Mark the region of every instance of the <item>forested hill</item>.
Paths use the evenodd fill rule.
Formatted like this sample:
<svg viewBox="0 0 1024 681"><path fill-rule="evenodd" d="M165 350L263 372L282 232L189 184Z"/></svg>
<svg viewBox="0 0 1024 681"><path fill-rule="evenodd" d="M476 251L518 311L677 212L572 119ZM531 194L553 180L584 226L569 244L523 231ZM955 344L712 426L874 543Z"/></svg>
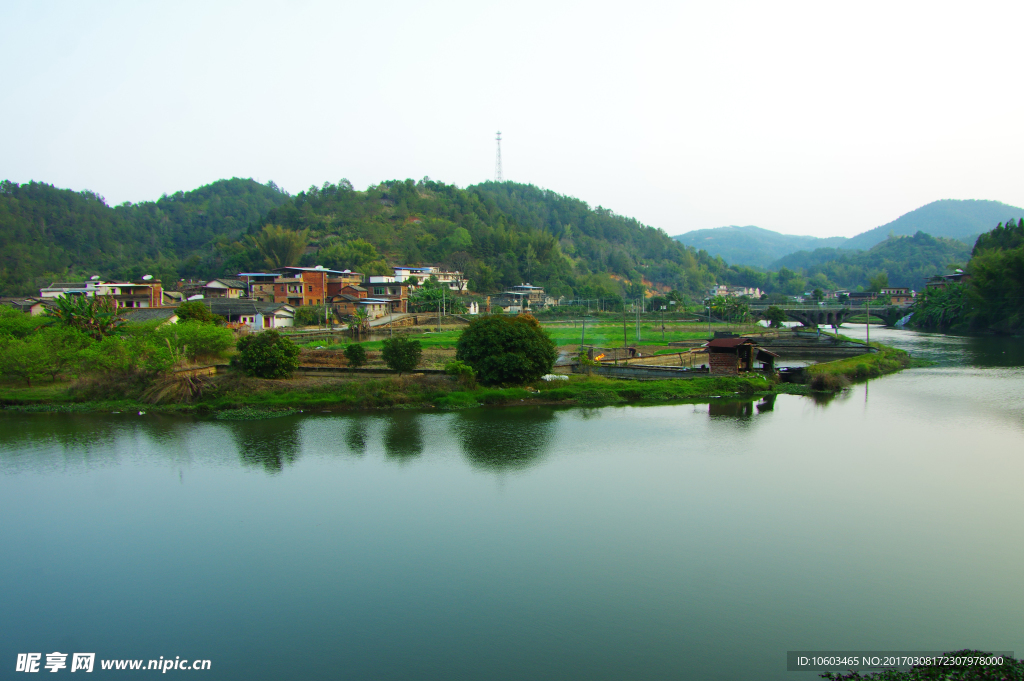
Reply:
<svg viewBox="0 0 1024 681"><path fill-rule="evenodd" d="M961 241L936 237L919 232L912 236L892 236L866 251L850 251L832 248L817 249L812 252L802 251L785 256L772 265L773 269L788 269L798 271L810 279L819 274L824 275L830 283L843 288L854 288L867 285L872 277L885 274L890 285L922 290L926 281L934 275L948 273L953 265L964 266L970 257L971 247Z"/></svg>
<svg viewBox="0 0 1024 681"><path fill-rule="evenodd" d="M110 207L95 193L64 190L43 183L0 183L0 294L28 296L53 280L84 278L94 274L107 278L132 278L151 273L167 282L186 277L213 277L269 266L257 243L268 227L279 227L297 243L300 263L381 272L387 265L433 263L453 266L470 274L472 289L488 292L525 281L544 286L555 295L592 298L637 295L642 280L698 297L709 284L732 281L736 273L721 260L675 242L662 231L579 200L529 185L490 182L462 189L427 179L387 181L358 192L347 181L315 187L291 197L273 186L235 178L148 202Z"/></svg>
<svg viewBox="0 0 1024 681"><path fill-rule="evenodd" d="M463 189L426 179L384 182L357 192L345 181L307 190L268 214L266 221L293 230L309 229L310 247L307 263L365 268L384 259L390 264L441 263L468 272L473 290L490 291L525 282L544 286L550 293L569 297L610 298L636 294L642 280L694 295L726 274L726 264L675 242L663 232L601 207L591 208L585 202L530 185L488 182ZM366 241L374 250L359 257L356 241ZM238 254L240 265L246 256L258 262L258 253Z"/></svg>
<svg viewBox="0 0 1024 681"><path fill-rule="evenodd" d="M865 250L885 241L889 236L911 236L920 231L933 236L959 240L972 246L979 233L990 231L991 225L1024 216L1024 210L997 201L977 200L939 200L913 210L886 224L869 230L850 238L837 237L823 238L788 235L752 226L742 227L735 226L696 230L674 237L682 243L706 250L712 255L721 257L733 265L771 268L776 261L791 253L829 248L848 251Z"/></svg>
<svg viewBox="0 0 1024 681"><path fill-rule="evenodd" d="M222 180L189 192L178 192L155 201L109 207L96 192L59 189L49 184L0 182L0 293L7 295L37 294L40 287L58 279L80 279L96 274L109 278L133 279L147 273L168 280L205 273L196 270L204 258L200 254L216 241L237 239L260 221L271 208L290 199L271 183L263 186L249 179Z"/></svg>
<svg viewBox="0 0 1024 681"><path fill-rule="evenodd" d="M891 222L852 237L842 244L843 249L867 249L883 241L891 234L897 236L909 236L921 231L933 236L959 240L972 246L978 235L991 229L991 225L1012 219L1019 219L1024 213L1024 209L989 200L957 200L947 199L932 202L901 216Z"/></svg>
<svg viewBox="0 0 1024 681"><path fill-rule="evenodd" d="M730 226L717 228L696 230L672 237L681 243L705 250L733 264L765 268L778 259L795 251L835 247L848 240L844 237L819 238L811 236L789 235L754 226Z"/></svg>

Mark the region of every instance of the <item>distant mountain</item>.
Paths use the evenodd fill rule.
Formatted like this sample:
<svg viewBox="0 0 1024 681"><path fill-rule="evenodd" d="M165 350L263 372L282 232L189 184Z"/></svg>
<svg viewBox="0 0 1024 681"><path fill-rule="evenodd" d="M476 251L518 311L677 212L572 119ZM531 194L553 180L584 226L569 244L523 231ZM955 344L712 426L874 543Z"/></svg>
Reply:
<svg viewBox="0 0 1024 681"><path fill-rule="evenodd" d="M795 251L808 250L837 246L848 240L843 237L820 238L811 236L787 235L754 226L729 226L720 228L696 230L672 237L685 245L704 250L714 256L720 256L730 264L767 268L775 260Z"/></svg>
<svg viewBox="0 0 1024 681"><path fill-rule="evenodd" d="M949 239L955 239L972 246L979 234L991 230L995 224L1024 217L1024 209L994 201L984 200L957 200L947 199L933 202L901 216L894 221L849 238L838 237L822 238L807 236L787 235L753 226L734 226L697 230L673 237L685 245L704 250L713 256L720 256L732 265L743 265L773 269L773 264L788 255L800 251L812 251L817 253L811 258L816 265L841 256L839 252L830 253L820 249L828 249L848 251L867 250L884 241L890 236L911 236L919 232ZM802 255L806 267L812 264Z"/></svg>
<svg viewBox="0 0 1024 681"><path fill-rule="evenodd" d="M979 234L990 231L997 224L1011 219L1016 220L1024 216L1024 209L990 200L957 200L947 199L933 202L908 213L891 222L846 240L841 248L866 250L886 240L890 233L896 236L909 236L921 231L933 236L959 240L972 245Z"/></svg>
<svg viewBox="0 0 1024 681"><path fill-rule="evenodd" d="M851 288L867 285L870 277L883 272L887 274L890 285L922 290L930 276L946 273L953 264L964 266L970 257L971 247L959 240L934 237L920 231L912 236L892 236L866 251L853 251L829 248L817 249L812 252L802 251L790 254L773 263L771 269L786 269L801 272L808 280L820 273L838 287Z"/></svg>

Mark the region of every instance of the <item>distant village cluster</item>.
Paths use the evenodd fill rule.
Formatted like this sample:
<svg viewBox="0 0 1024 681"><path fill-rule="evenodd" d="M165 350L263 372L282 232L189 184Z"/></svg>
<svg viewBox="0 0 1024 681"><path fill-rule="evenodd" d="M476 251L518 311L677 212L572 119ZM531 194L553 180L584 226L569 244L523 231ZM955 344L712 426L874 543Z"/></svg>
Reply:
<svg viewBox="0 0 1024 681"><path fill-rule="evenodd" d="M296 309L303 306L321 306L337 320L356 318L372 321L384 318L393 319L410 313L410 299L417 289L428 287L440 288L456 297L468 294L468 281L462 272L426 265L422 266L396 266L390 275L368 275L358 272L317 267L285 266L266 272L241 272L234 277L200 281L180 280L171 290L150 276L131 282L102 280L97 276L87 281L55 282L41 289L38 297L6 298L0 302L32 314L41 314L55 299L67 296L109 297L134 321L171 320L180 304L187 301L201 301L213 313L224 317L229 324L250 327L255 330L294 326ZM547 295L543 288L526 283L510 288L496 296L486 296L482 304L475 300L465 303L466 314L473 315L498 310L514 313L557 305L559 301Z"/></svg>

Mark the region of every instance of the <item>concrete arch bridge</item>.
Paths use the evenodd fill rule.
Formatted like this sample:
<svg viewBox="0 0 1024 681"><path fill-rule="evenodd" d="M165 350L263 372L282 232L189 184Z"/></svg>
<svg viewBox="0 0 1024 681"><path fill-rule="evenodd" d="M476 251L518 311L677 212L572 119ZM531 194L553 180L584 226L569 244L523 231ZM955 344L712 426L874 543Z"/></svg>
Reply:
<svg viewBox="0 0 1024 681"><path fill-rule="evenodd" d="M907 313L907 308L898 306L869 306L798 304L792 304L784 305L778 304L773 306L783 309L790 321L796 321L807 327L826 326L839 326L853 316L860 316L866 314L881 319L888 325L892 325ZM759 305L749 305L751 313L763 319L764 314L771 305Z"/></svg>

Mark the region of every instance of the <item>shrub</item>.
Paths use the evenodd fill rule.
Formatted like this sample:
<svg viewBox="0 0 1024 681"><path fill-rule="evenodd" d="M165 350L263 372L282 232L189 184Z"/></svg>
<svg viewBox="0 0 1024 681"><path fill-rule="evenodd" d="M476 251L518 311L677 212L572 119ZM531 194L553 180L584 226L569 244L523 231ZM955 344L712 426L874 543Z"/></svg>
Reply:
<svg viewBox="0 0 1024 681"><path fill-rule="evenodd" d="M520 384L536 380L550 371L557 356L555 345L548 334L540 326L536 319L528 315L520 315L513 317L502 315L489 315L473 321L460 336L457 345L456 358L471 366L485 385L502 384Z"/></svg>
<svg viewBox="0 0 1024 681"><path fill-rule="evenodd" d="M281 378L289 376L298 366L298 358L300 350L294 343L274 330L267 330L240 339L237 344L238 354L231 362L248 375L263 378Z"/></svg>
<svg viewBox="0 0 1024 681"><path fill-rule="evenodd" d="M401 337L384 340L382 350L382 358L388 367L400 374L414 370L419 363L422 352L420 341Z"/></svg>
<svg viewBox="0 0 1024 681"><path fill-rule="evenodd" d="M367 355L364 347L360 344L356 343L352 343L347 346L344 351L344 354L350 366L355 367L359 367L365 364L367 359Z"/></svg>
<svg viewBox="0 0 1024 681"><path fill-rule="evenodd" d="M213 314L207 306L199 301L187 301L180 304L176 310L176 314L180 322L193 321L208 324L216 324L225 320L222 316Z"/></svg>
<svg viewBox="0 0 1024 681"><path fill-rule="evenodd" d="M194 360L198 357L220 357L234 344L234 335L229 329L194 320L171 325L165 325L158 330L157 336L169 342L173 348L190 360Z"/></svg>
<svg viewBox="0 0 1024 681"><path fill-rule="evenodd" d="M818 373L813 376L810 382L811 388L817 391L828 392L837 392L848 385L848 381L841 375L829 373Z"/></svg>
<svg viewBox="0 0 1024 681"><path fill-rule="evenodd" d="M446 363L444 369L446 374L457 378L460 384L465 387L470 388L475 387L476 381L476 373L470 366L459 360L453 360Z"/></svg>
<svg viewBox="0 0 1024 681"><path fill-rule="evenodd" d="M306 305L295 308L294 317L294 326L318 326L323 324L330 319L327 306L321 305Z"/></svg>

